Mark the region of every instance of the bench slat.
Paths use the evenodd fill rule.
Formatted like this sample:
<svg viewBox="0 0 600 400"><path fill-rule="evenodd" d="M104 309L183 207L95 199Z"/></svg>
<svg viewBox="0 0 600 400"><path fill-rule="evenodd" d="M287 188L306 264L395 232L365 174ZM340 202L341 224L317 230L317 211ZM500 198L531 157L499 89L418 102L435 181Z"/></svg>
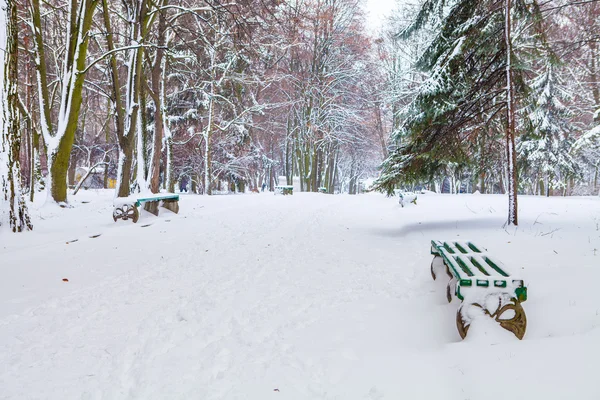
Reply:
<svg viewBox="0 0 600 400"><path fill-rule="evenodd" d="M527 296L523 280L510 275L501 262L493 258L480 248L471 242L446 242L431 240L431 253L443 258L444 262L457 281L456 294L462 301L461 287L470 287L475 286L483 288L488 288L492 287L505 289L514 293L521 301L525 301Z"/></svg>
<svg viewBox="0 0 600 400"><path fill-rule="evenodd" d="M455 261L467 275L469 277L471 277L475 276L475 275L471 269L470 269L468 264L465 260L465 258L460 256L461 255L456 255L452 257Z"/></svg>
<svg viewBox="0 0 600 400"><path fill-rule="evenodd" d="M461 279L474 275L471 273L469 276L470 270L469 272L465 271L461 265L460 266L453 256L446 248L443 247L439 249L440 254L447 264L449 268L453 270L453 274L457 279ZM468 275L465 277L464 274Z"/></svg>
<svg viewBox="0 0 600 400"><path fill-rule="evenodd" d="M502 269L501 269L499 265L501 263L492 260L489 256L482 257L490 267L494 270L500 275L504 277L508 277L510 275L507 273Z"/></svg>
<svg viewBox="0 0 600 400"><path fill-rule="evenodd" d="M506 278L510 276L503 268L502 263L480 250L476 245L471 242L450 242L432 241L432 248L436 248L440 255L450 263L455 264L469 277L480 275L483 277L493 277Z"/></svg>
<svg viewBox="0 0 600 400"><path fill-rule="evenodd" d="M137 201L142 202L151 201L170 200L179 200L179 195L167 195L163 196L150 197L142 198L138 198Z"/></svg>
<svg viewBox="0 0 600 400"><path fill-rule="evenodd" d="M471 256L470 259L471 264L473 264L475 268L476 268L482 273L486 276L491 276L483 266L481 261L483 261L482 259L478 260L476 256Z"/></svg>
<svg viewBox="0 0 600 400"><path fill-rule="evenodd" d="M167 200L172 201L179 201L179 195L175 194L156 194L158 195L139 198L136 201L136 206L140 207L142 203L147 202L154 202Z"/></svg>

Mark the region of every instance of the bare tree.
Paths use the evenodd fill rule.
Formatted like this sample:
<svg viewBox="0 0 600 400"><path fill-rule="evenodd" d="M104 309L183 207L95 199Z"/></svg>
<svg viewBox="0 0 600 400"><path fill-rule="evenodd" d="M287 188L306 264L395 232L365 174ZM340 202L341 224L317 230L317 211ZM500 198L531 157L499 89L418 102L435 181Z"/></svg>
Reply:
<svg viewBox="0 0 600 400"><path fill-rule="evenodd" d="M79 112L81 107L83 86L85 77L86 61L93 15L97 4L97 0L71 0L67 5L67 30L64 37L64 44L66 49L62 65L61 84L56 88L59 92L59 112L53 124L51 111L52 101L48 79L47 59L45 50L46 40L41 19L40 0L31 0L31 9L32 27L35 45L37 78L40 115L40 126L47 149L49 174L47 180L48 197L57 202L67 202L67 177L70 155L78 123Z"/></svg>

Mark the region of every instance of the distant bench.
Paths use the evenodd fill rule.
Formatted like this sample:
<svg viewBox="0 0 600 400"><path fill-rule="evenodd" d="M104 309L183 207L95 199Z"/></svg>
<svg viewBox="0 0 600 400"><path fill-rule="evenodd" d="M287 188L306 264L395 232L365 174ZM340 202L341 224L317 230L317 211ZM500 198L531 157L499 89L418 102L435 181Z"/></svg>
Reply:
<svg viewBox="0 0 600 400"><path fill-rule="evenodd" d="M135 224L139 218L139 212L138 208L144 203L144 209L149 212L157 216L159 212L159 204L177 214L179 210L178 200L179 202L179 195L170 193L159 193L154 195L148 195L141 197L130 196L125 198L118 198L114 200L113 219L115 222L119 219L126 220L131 219Z"/></svg>
<svg viewBox="0 0 600 400"><path fill-rule="evenodd" d="M471 242L458 242L454 241L446 242L431 240L431 254L435 256L431 266L431 273L434 280L438 277L436 271L443 265L450 279L447 288L447 298L450 303L454 294L462 303L457 312L456 321L460 337L465 338L473 318L477 313L467 312L471 306L479 308L482 315L486 315L494 319L505 329L509 330L521 340L524 336L527 323L525 313L521 305L527 298L527 290L523 280L510 275L502 263Z"/></svg>
<svg viewBox="0 0 600 400"><path fill-rule="evenodd" d="M399 192L399 203L403 208L407 203L412 203L416 205L417 195L416 193L410 192Z"/></svg>
<svg viewBox="0 0 600 400"><path fill-rule="evenodd" d="M279 186L275 186L274 194L293 195L293 186L289 185L283 185Z"/></svg>

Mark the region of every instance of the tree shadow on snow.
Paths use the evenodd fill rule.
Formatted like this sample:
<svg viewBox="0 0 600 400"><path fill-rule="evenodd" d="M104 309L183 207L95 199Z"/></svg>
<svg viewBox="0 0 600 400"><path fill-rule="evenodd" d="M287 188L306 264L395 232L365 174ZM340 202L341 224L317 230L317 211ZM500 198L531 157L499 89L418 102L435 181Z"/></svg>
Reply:
<svg viewBox="0 0 600 400"><path fill-rule="evenodd" d="M506 218L496 217L488 217L484 218L458 219L452 219L440 221L431 221L410 223L394 228L375 228L371 231L379 236L394 237L403 237L412 234L416 234L420 233L429 235L434 231L457 233L476 230L493 231L503 229L506 222ZM468 238L472 240L477 238Z"/></svg>

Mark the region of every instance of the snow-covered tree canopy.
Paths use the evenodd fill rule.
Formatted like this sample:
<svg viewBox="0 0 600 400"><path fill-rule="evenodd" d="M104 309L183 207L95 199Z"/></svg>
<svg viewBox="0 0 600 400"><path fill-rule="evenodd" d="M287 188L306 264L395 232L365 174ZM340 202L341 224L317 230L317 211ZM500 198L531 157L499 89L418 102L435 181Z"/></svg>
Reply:
<svg viewBox="0 0 600 400"><path fill-rule="evenodd" d="M398 182L429 179L448 162L464 163L469 161L476 152L477 143L479 135L489 135L495 121L502 121L506 115L506 46L503 38L505 27L505 18L500 1L476 0L437 1L429 0L424 3L414 22L399 33L399 38L407 38L428 24L434 25L435 36L416 64L428 74L428 79L420 85L416 99L402 110L403 126L394 139L400 145L384 163L382 175L376 183L377 188L390 192ZM514 34L522 43L526 34L529 45L540 43L541 37L532 37L531 33L541 29L535 20L539 12L536 1L516 1L512 11L521 22L518 26L521 30ZM522 97L528 92L523 76L524 65L514 72L514 83L516 92ZM520 61L524 61L525 55L521 53Z"/></svg>

